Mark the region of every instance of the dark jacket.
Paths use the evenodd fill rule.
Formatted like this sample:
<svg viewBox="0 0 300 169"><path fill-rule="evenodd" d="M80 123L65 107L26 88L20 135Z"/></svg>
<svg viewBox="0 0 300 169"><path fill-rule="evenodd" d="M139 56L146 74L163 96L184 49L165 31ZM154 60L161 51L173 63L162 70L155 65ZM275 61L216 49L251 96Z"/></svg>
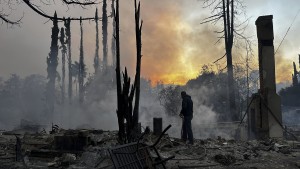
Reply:
<svg viewBox="0 0 300 169"><path fill-rule="evenodd" d="M193 102L191 98L191 96L187 95L185 95L182 100L182 105L181 114L186 117L188 116L192 116L193 114Z"/></svg>

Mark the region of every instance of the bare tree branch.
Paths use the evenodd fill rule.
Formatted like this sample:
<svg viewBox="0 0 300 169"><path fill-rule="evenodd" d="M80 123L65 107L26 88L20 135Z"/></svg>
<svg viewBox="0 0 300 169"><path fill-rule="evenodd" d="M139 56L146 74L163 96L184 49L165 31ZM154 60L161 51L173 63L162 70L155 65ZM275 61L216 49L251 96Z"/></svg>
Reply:
<svg viewBox="0 0 300 169"><path fill-rule="evenodd" d="M226 56L226 52L224 55L213 62L214 63L215 63L222 59Z"/></svg>
<svg viewBox="0 0 300 169"><path fill-rule="evenodd" d="M97 0L93 1L89 1L81 2L78 0L62 0L63 2L69 5L71 4L80 5L86 6L88 5L92 5L99 4L95 1Z"/></svg>
<svg viewBox="0 0 300 169"><path fill-rule="evenodd" d="M213 15L203 19L203 21L204 21L211 18L218 17L222 15L221 11L220 13Z"/></svg>
<svg viewBox="0 0 300 169"><path fill-rule="evenodd" d="M16 21L13 21L7 18L7 15L4 14L0 14L0 19L6 23L8 24L15 25L19 25L21 22L21 20L23 17Z"/></svg>
<svg viewBox="0 0 300 169"><path fill-rule="evenodd" d="M223 15L219 16L216 18L211 19L206 21L201 22L200 24L202 24L215 21L220 19L224 17L222 16Z"/></svg>
<svg viewBox="0 0 300 169"><path fill-rule="evenodd" d="M30 0L23 0L24 3L28 6L34 11L40 15L44 17L52 20L54 19L54 17L44 13L44 12L35 5L30 2ZM70 17L69 20L95 20L95 17L90 17L84 18L80 19L82 18L78 18ZM55 19L62 21L66 21L68 17L58 17L56 18ZM103 18L99 18L100 21Z"/></svg>
<svg viewBox="0 0 300 169"><path fill-rule="evenodd" d="M205 0L203 4L204 4L204 8L206 8L211 6L217 1L215 0L210 0L212 1L208 0ZM205 6L205 4L206 4L206 5Z"/></svg>
<svg viewBox="0 0 300 169"><path fill-rule="evenodd" d="M219 39L213 44L216 44L220 42L220 40L225 38L225 35L222 36L217 38Z"/></svg>

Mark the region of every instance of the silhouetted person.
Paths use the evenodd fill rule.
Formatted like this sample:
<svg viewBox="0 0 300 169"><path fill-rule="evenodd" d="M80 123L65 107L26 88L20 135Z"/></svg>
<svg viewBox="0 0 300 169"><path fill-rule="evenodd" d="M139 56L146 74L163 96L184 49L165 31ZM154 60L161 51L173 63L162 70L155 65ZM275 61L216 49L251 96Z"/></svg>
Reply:
<svg viewBox="0 0 300 169"><path fill-rule="evenodd" d="M181 134L181 139L184 141L189 140L189 144L193 144L193 135L191 121L193 117L193 102L191 98L191 96L187 95L185 91L183 91L181 92L182 102L182 108L180 113L180 117L184 118L183 119L182 129Z"/></svg>

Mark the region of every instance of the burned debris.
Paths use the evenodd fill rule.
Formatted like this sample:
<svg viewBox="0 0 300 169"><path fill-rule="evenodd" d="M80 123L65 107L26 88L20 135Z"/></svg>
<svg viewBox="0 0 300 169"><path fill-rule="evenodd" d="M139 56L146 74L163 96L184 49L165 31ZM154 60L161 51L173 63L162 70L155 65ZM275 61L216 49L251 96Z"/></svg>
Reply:
<svg viewBox="0 0 300 169"><path fill-rule="evenodd" d="M188 146L179 139L170 137L164 130L161 136L155 135L147 129L139 141L122 145L118 143L118 131L89 130L67 130L61 129L53 134L40 133L30 134L23 134L16 137L13 135L2 133L0 137L0 168L80 168L84 169L99 168L130 168L137 166L136 168L144 168L138 166L141 164L150 168L154 165L158 166L163 164L167 168L203 168L207 167L214 168L271 168L298 168L300 142L273 139L241 141L219 137L215 139L195 139L194 146Z"/></svg>
<svg viewBox="0 0 300 169"><path fill-rule="evenodd" d="M53 18L40 10L28 0L24 0L25 4L40 15L51 20L53 24L51 38L50 52L47 58L47 78L41 86L45 95L44 99L41 91L33 87L32 91L39 91L38 96L32 97L44 104L36 116L43 116L39 123L23 118L18 126L11 126L11 131L0 130L0 168L10 169L17 168L44 168L89 169L120 168L129 169L180 168L209 168L213 169L226 168L300 168L300 128L296 119L293 123L287 120L286 106L300 106L298 93L300 90L299 73L294 62L293 64L292 87L276 92L276 84L273 21L272 15L258 17L256 21L258 44L258 65L257 76L260 82L255 84L257 89L250 98L248 64L247 60L247 95L235 90L243 88L239 78L233 77L240 67L233 65L232 60L234 34L241 35L235 31L234 26L235 5L240 1L220 0L215 8L220 10L218 14L208 18L205 22L224 20L224 37L219 37L225 39L225 55L219 59L215 63L226 56L227 73L220 71L215 73L209 65L204 65L199 76L195 79L191 79L184 85L165 85L161 84L153 87L151 82L142 78L142 38L143 22L141 18L141 3L134 0L134 24L136 57L134 77L129 67L122 65L121 61L126 54L121 52L120 20L124 19L120 12L120 0L112 0L111 15L107 15L107 0L102 1L102 18L99 18L97 8L94 17L59 17L55 11ZM93 58L94 74L87 75L87 67L84 61L89 61L84 49L90 46L84 44L83 20L90 20L95 21L95 52L93 49ZM13 109L9 111L5 106L10 100L0 104L5 108L0 110L16 113L10 117L14 117L31 111L24 108L28 102L24 101L22 92L12 92L0 83L0 95L9 98L17 98L12 105L18 107L18 112ZM71 21L79 21L79 39L78 61L72 62L71 39ZM63 1L64 3L84 6L89 5L97 5L96 1ZM102 61L99 52L99 20L102 20ZM193 131L195 139L189 133L189 144L185 137L177 138L187 130L191 131L191 119L193 119ZM26 81L13 75L15 89L23 87ZM111 52L108 51L108 41L110 17L112 22ZM68 97L65 97L66 62L68 60ZM99 123L99 118L103 118L102 122L114 127L109 130L100 129L105 124L89 125L93 123ZM59 49L61 49L61 62L62 82L57 70L59 66ZM150 99L142 102L143 95L151 95ZM180 106L185 107L189 113L180 112ZM299 109L289 108L294 110L293 118L299 113ZM87 112L94 112L96 116L87 117ZM190 120L187 125L183 115L189 116ZM193 102L187 94L186 90L193 95ZM287 101L290 96L294 101ZM194 113L193 105L196 109ZM291 96L293 92L297 93Z"/></svg>
<svg viewBox="0 0 300 169"><path fill-rule="evenodd" d="M172 126L170 124L160 135L153 145L140 144L140 140L147 134L149 134L149 128L146 129L143 135L140 136L137 142L133 143L125 144L114 148L109 150L115 168L124 168L128 169L135 168L157 168L158 166L162 166L163 168L167 168L166 167L164 163L176 157L174 155L167 158L162 158L158 151L156 147L159 142L168 129ZM150 154L150 150L151 150L155 153L155 157L151 156Z"/></svg>

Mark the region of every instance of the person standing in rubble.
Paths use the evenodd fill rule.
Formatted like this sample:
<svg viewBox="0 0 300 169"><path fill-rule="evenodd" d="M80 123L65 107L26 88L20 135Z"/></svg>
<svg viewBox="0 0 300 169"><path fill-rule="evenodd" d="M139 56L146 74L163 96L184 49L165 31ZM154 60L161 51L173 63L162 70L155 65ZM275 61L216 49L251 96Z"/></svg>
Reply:
<svg viewBox="0 0 300 169"><path fill-rule="evenodd" d="M183 91L181 92L182 102L182 108L180 114L180 116L183 120L181 134L181 139L185 142L186 142L188 138L188 142L189 140L188 144L193 144L194 142L193 136L192 127L191 121L193 117L193 102L191 98L191 96L187 95L185 91Z"/></svg>

